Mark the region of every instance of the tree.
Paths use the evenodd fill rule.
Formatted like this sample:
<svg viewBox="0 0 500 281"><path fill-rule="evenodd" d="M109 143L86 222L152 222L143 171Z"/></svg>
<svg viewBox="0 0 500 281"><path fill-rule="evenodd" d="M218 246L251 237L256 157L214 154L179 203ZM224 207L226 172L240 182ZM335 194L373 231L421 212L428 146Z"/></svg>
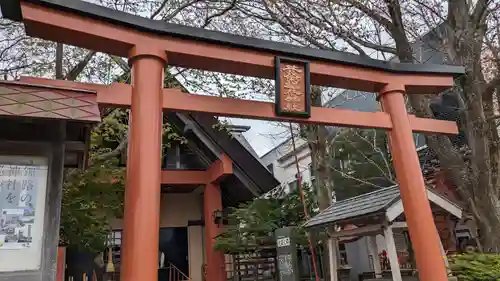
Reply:
<svg viewBox="0 0 500 281"><path fill-rule="evenodd" d="M258 36L316 48L354 52L360 55L386 59L392 57L406 63L425 63L418 54L422 49L414 49L422 34L430 32L436 39L433 46L443 54L445 63L465 66L466 73L449 93L458 99L463 120L459 127L466 134L467 142L464 150L455 147L447 136L427 136L429 148L435 151L441 165L453 181L481 231L480 241L485 250L500 251L500 237L494 234L500 232L499 183L498 113L500 86L500 58L499 33L500 2L488 0L467 1L463 0L402 1L396 0L371 0L367 1L347 0L305 2L298 0L283 1L251 0L237 1L225 22L224 29L241 34ZM425 95L414 95L410 94L408 100L416 114L421 117L432 117L429 97ZM315 139L326 140L325 135L319 128ZM229 20L233 20L235 29L227 28ZM325 156L325 149L312 149ZM319 171L323 170L320 164Z"/></svg>
<svg viewBox="0 0 500 281"><path fill-rule="evenodd" d="M488 254L470 253L465 254L452 256L450 260L451 269L455 276L464 281L481 281L500 280L500 255L496 254Z"/></svg>
<svg viewBox="0 0 500 281"><path fill-rule="evenodd" d="M397 184L391 161L387 149L387 138L385 132L378 130L345 129L337 134L334 138L329 151L328 158L334 162L330 164L330 170L332 173L332 179L337 200L341 200L372 191L381 188Z"/></svg>
<svg viewBox="0 0 500 281"><path fill-rule="evenodd" d="M242 204L236 208L232 208L228 216L228 230L219 236L214 247L228 253L233 253L256 250L260 245L274 245L274 231L279 228L290 226L295 227L296 240L299 245L307 246L307 238L306 233L302 226L305 222L305 215L303 209L303 204L300 198L300 190L297 188L286 194L282 189L271 196L258 198L250 202ZM317 214L317 206L315 202L314 193L309 185L303 183L302 187L304 192L306 205L311 215Z"/></svg>
<svg viewBox="0 0 500 281"><path fill-rule="evenodd" d="M119 159L110 153L116 148L127 131L128 113L120 109L111 112L91 133L90 164L86 169L69 169L65 170L61 216L60 241L75 249L96 253L102 251L111 229L110 223L112 219L122 217L125 173L125 169L119 165Z"/></svg>
<svg viewBox="0 0 500 281"><path fill-rule="evenodd" d="M120 160L124 159L126 154L128 138L129 111L122 109L113 109L105 111L102 121L93 129L91 137L90 160L89 166L84 169L71 169L66 171L64 180L61 222L61 239L67 244L78 249L95 253L102 251L104 247L111 229L112 220L122 218L123 210L124 191L126 172ZM178 133L165 117L163 121L163 131L162 144L164 149L170 147L173 142L186 143L186 139ZM173 87L179 87L170 75L166 75L165 82Z"/></svg>

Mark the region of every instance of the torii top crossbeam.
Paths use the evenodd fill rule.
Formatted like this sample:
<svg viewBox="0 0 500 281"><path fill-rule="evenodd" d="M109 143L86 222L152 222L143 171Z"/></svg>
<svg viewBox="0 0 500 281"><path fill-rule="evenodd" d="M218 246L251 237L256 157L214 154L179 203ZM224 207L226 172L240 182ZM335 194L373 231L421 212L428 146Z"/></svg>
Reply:
<svg viewBox="0 0 500 281"><path fill-rule="evenodd" d="M451 86L453 77L463 73L463 68L455 66L400 63L376 60L347 53L299 47L292 45L263 40L152 20L81 1L69 0L3 0L1 6L4 17L14 20L24 22L28 35L81 47L127 58L131 49L138 44L147 44L166 51L169 65L250 76L269 78L274 78L274 56L279 55L305 59L311 61L311 83L315 85L329 86L377 93L384 85L397 79L404 85L409 93L421 93L428 94L437 93Z"/></svg>
<svg viewBox="0 0 500 281"><path fill-rule="evenodd" d="M54 80L42 83L57 86L65 83L68 87L96 91L100 105L131 106L133 118L130 128L130 139L125 200L123 251L121 281L157 280L160 182L161 127L163 110L201 111L213 114L288 121L297 121L316 124L382 128L388 130L391 151L419 273L419 279L423 281L447 281L447 275L413 139L413 131L457 134L457 126L452 122L418 118L408 115L403 94L436 94L452 86L455 77L463 74L464 68L455 66L406 64L374 60L349 54L301 47L172 24L147 19L77 0L1 0L0 5L4 17L24 23L28 35L128 58L132 68L132 86L120 84L107 87L100 85L85 85ZM276 79L277 105L274 113L271 104L206 97L185 94L163 88L163 71L167 62L169 65L250 76ZM334 109L310 108L309 88L311 84L379 93L383 112L365 113ZM206 250L206 281L226 281L223 255L211 248L216 236L223 231L206 218L205 222ZM207 214L222 207L219 187L216 182L205 185L204 207ZM284 117L285 113L300 113L301 117Z"/></svg>

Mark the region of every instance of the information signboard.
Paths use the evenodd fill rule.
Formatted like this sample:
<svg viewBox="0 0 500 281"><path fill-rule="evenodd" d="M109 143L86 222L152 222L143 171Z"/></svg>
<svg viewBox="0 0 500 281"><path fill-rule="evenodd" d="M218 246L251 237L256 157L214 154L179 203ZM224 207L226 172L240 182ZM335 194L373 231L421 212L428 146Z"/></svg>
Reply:
<svg viewBox="0 0 500 281"><path fill-rule="evenodd" d="M47 188L48 162L46 158L29 156L8 156L0 155L0 272L5 272L27 270L36 270L40 268L43 236L45 197Z"/></svg>

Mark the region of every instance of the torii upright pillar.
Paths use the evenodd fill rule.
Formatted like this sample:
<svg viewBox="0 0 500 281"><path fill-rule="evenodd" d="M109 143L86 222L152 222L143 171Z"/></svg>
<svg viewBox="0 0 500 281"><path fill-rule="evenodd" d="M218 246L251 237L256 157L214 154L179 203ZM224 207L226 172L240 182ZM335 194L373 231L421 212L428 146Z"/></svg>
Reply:
<svg viewBox="0 0 500 281"><path fill-rule="evenodd" d="M222 222L214 222L214 215L216 211L222 211L223 207L222 202L220 182L227 176L233 173L232 160L224 154L219 157L221 158L212 164L208 171L209 178L204 188L204 193L203 197L204 207L205 237L206 269L206 281L222 281L226 280L224 254L220 251L214 249L214 245L216 241L216 237L223 233Z"/></svg>
<svg viewBox="0 0 500 281"><path fill-rule="evenodd" d="M434 222L418 157L415 147L413 132L409 120L404 98L405 90L405 85L401 84L389 84L380 91L380 99L384 111L390 115L392 121L393 127L389 134L390 149L392 154L395 171L400 188L400 192L410 235L415 255L420 280L430 281L431 280L442 281L447 280L447 273L442 257L438 235Z"/></svg>
<svg viewBox="0 0 500 281"><path fill-rule="evenodd" d="M131 111L134 116L130 126L128 168L124 209L124 221L122 269L120 278L122 281L157 280L158 276L158 255L161 171L162 101L163 71L167 59L165 52L161 50L150 50L143 46L135 46L129 54L129 61L132 66L132 84Z"/></svg>
<svg viewBox="0 0 500 281"><path fill-rule="evenodd" d="M213 246L216 241L216 237L223 233L222 222L215 223L213 215L215 211L222 211L222 202L220 186L218 183L209 183L205 185L203 198L204 206L205 237L206 267L206 281L222 281L226 280L226 277L224 269L225 262L223 253L214 249Z"/></svg>

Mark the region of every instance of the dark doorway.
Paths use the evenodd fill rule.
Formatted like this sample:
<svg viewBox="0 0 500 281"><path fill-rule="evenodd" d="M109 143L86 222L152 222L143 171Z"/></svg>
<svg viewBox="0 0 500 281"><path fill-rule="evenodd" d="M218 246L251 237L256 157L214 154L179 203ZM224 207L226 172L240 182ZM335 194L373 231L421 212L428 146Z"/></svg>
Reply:
<svg viewBox="0 0 500 281"><path fill-rule="evenodd" d="M176 267L183 273L187 276L189 276L188 249L188 242L187 227L169 227L167 228L160 228L159 239L159 251L164 254L165 258L164 266L168 267L169 263L173 264ZM159 281L169 281L169 275L168 270L164 269L160 269L159 274Z"/></svg>

